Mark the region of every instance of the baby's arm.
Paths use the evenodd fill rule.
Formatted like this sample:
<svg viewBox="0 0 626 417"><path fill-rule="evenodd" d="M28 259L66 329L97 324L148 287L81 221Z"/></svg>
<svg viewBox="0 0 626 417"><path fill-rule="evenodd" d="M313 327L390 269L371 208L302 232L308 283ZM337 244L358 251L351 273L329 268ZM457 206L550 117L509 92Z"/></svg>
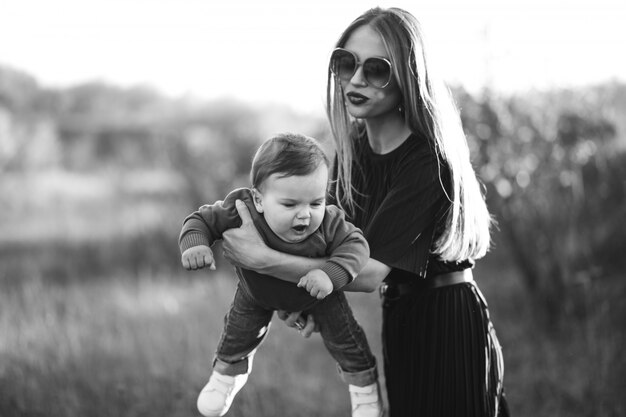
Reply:
<svg viewBox="0 0 626 417"><path fill-rule="evenodd" d="M362 231L346 220L343 212L335 206L330 205L326 207L327 213L321 226L327 243L328 243L327 252L329 256L325 265L319 268L326 273L332 282L334 290L340 289L347 284L353 281L368 262L369 258L369 247Z"/></svg>
<svg viewBox="0 0 626 417"><path fill-rule="evenodd" d="M333 290L333 284L328 275L320 269L313 269L300 279L298 286L306 289L310 294L312 296L318 299L322 299L329 295Z"/></svg>
<svg viewBox="0 0 626 417"><path fill-rule="evenodd" d="M181 257L181 262L184 268L188 270L195 270L207 267L211 270L215 270L216 268L213 253L209 246L202 245L197 245L184 250Z"/></svg>
<svg viewBox="0 0 626 417"><path fill-rule="evenodd" d="M179 246L181 254L181 263L186 270L195 270L207 267L214 270L215 266L214 256L210 248L215 241L221 239L223 232L231 228L239 227L241 221L235 207L235 201L239 198L245 198L250 192L245 189L238 189L233 191L222 201L218 201L211 205L205 205L185 218L179 238Z"/></svg>
<svg viewBox="0 0 626 417"><path fill-rule="evenodd" d="M333 206L328 208L324 223L322 226L324 234L329 243L330 256L325 264L320 268L311 270L299 280L298 286L306 289L310 295L319 299L323 299L333 291L342 287L353 280L367 262L369 258L369 247L360 230L345 220L343 213Z"/></svg>

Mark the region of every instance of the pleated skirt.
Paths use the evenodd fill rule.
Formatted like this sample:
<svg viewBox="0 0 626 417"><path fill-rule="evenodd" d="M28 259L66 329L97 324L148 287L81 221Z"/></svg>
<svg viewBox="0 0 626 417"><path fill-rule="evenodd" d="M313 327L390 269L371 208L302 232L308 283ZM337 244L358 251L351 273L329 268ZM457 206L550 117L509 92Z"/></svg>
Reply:
<svg viewBox="0 0 626 417"><path fill-rule="evenodd" d="M503 417L509 415L502 384L503 370L502 352L483 297L474 283L463 283L444 287L420 289L393 300L383 298L383 344L384 364L389 406L389 417L435 416L440 417Z"/></svg>

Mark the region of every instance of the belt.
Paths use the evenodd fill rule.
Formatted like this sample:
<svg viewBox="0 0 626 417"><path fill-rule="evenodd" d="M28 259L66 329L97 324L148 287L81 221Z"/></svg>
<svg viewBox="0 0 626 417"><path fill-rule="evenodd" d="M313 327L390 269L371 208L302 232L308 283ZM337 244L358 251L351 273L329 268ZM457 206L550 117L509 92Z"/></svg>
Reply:
<svg viewBox="0 0 626 417"><path fill-rule="evenodd" d="M409 283L390 283L384 282L379 288L379 293L382 299L384 298L393 300L405 295L421 289L431 289L463 283L469 283L473 282L473 277L471 269L464 269L466 270L452 272L438 275L431 278L421 279L417 279L413 282Z"/></svg>

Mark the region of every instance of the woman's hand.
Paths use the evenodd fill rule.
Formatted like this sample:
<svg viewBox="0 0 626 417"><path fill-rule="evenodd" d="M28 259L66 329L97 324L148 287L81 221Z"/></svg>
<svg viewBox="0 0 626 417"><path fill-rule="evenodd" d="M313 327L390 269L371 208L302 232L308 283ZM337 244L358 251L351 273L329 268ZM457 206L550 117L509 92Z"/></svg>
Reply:
<svg viewBox="0 0 626 417"><path fill-rule="evenodd" d="M222 245L225 257L232 265L258 271L262 268L267 257L264 253L269 249L259 234L254 224L249 211L245 204L240 200L236 200L236 208L243 224L238 228L229 229L222 234L223 241Z"/></svg>
<svg viewBox="0 0 626 417"><path fill-rule="evenodd" d="M283 320L288 327L296 328L303 337L308 338L315 332L319 332L319 328L317 328L312 314L306 315L308 316L303 316L301 312L295 312L291 313L281 310L277 310L277 316L282 320Z"/></svg>

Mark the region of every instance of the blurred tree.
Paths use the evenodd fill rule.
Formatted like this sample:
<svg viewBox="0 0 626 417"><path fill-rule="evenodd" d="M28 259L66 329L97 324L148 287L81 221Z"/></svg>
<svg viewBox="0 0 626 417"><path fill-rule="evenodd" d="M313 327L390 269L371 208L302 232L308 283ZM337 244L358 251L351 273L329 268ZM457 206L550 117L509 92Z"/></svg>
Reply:
<svg viewBox="0 0 626 417"><path fill-rule="evenodd" d="M261 140L259 129L259 121L262 115L241 103L226 101L219 101L197 108L173 126L168 126L161 130L161 144L168 157L170 167L183 177L185 186L184 195L189 204L194 207L223 198L234 187L248 186L249 182L247 178L252 157Z"/></svg>
<svg viewBox="0 0 626 417"><path fill-rule="evenodd" d="M6 67L0 66L0 172L48 168L57 165L60 155L60 151L55 132L55 125L53 120L45 110L42 105L45 95L34 78L26 73Z"/></svg>
<svg viewBox="0 0 626 417"><path fill-rule="evenodd" d="M463 121L476 158L474 162L487 187L489 207L494 212L505 241L546 324L556 324L563 314L584 314L585 304L581 291L595 280L615 273L624 262L621 256L617 256L616 248L626 245L626 229L622 220L626 214L626 153L620 150L616 128L604 115L602 106L589 106L580 100L572 102L561 96L528 95L523 98L495 98L487 92L481 100L475 100L467 94L459 92Z"/></svg>
<svg viewBox="0 0 626 417"><path fill-rule="evenodd" d="M201 105L190 106L183 117L161 129L161 142L169 160L170 167L184 178L186 199L193 207L225 197L227 193L235 187L250 186L249 172L253 156L257 148L263 141L279 132L294 131L311 135L319 139L327 152L332 152L325 120L319 118L297 115L287 108L275 107L260 109L234 100L219 100Z"/></svg>
<svg viewBox="0 0 626 417"><path fill-rule="evenodd" d="M40 93L40 88L35 78L21 71L5 66L0 66L0 107L4 107L15 113L31 113L36 106Z"/></svg>

